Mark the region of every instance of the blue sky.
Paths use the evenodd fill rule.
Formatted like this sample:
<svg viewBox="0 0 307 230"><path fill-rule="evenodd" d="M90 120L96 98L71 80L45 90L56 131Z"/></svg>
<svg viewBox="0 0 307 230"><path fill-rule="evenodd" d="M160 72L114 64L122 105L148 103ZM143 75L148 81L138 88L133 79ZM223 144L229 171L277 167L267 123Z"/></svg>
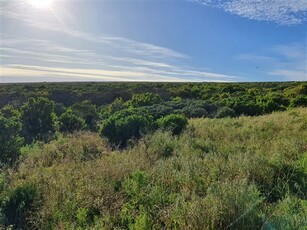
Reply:
<svg viewBox="0 0 307 230"><path fill-rule="evenodd" d="M307 57L306 47L307 31L307 1L303 0L193 0L76 0L0 0L0 83L9 82L66 81L223 81L307 81L306 61ZM37 1L46 1L45 7L37 5Z"/></svg>

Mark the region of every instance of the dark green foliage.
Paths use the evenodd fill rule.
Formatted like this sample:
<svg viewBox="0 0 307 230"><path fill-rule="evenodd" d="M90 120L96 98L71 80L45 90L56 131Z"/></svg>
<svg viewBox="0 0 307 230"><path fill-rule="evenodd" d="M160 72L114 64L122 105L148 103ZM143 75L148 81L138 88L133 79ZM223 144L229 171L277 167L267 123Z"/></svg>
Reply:
<svg viewBox="0 0 307 230"><path fill-rule="evenodd" d="M15 188L15 189L10 191L5 195L1 199L1 211L0 211L2 218L2 226L6 227L13 226L13 229L32 229L28 216L30 216L30 211L33 210L33 204L37 196L37 189L33 185L27 184Z"/></svg>
<svg viewBox="0 0 307 230"><path fill-rule="evenodd" d="M141 94L134 94L131 99L128 103L130 106L135 107L148 106L161 103L162 102L162 98L157 94L151 93L145 93Z"/></svg>
<svg viewBox="0 0 307 230"><path fill-rule="evenodd" d="M55 103L55 107L54 110L57 116L59 117L66 111L66 107L61 103Z"/></svg>
<svg viewBox="0 0 307 230"><path fill-rule="evenodd" d="M177 113L180 113L185 115L189 118L212 117L216 110L217 110L217 106L216 106L213 104L208 103L207 101L201 100L182 100L181 103L183 103L184 106L180 109L177 110Z"/></svg>
<svg viewBox="0 0 307 230"><path fill-rule="evenodd" d="M172 113L173 112L173 108L170 106L162 104L157 104L155 105L143 107L155 118L153 119L157 119Z"/></svg>
<svg viewBox="0 0 307 230"><path fill-rule="evenodd" d="M116 98L111 104L104 106L101 110L101 112L102 118L106 119L107 118L111 115L118 111L128 108L128 106L127 106L122 98Z"/></svg>
<svg viewBox="0 0 307 230"><path fill-rule="evenodd" d="M177 135L181 133L186 126L187 126L188 122L187 118L183 115L179 114L171 114L157 120L158 126L163 129L168 130L170 130L173 134Z"/></svg>
<svg viewBox="0 0 307 230"><path fill-rule="evenodd" d="M71 106L70 109L80 117L84 119L86 124L86 129L90 130L91 131L96 132L98 128L97 125L97 121L99 118L99 114L97 110L96 105L87 100L85 101L79 102Z"/></svg>
<svg viewBox="0 0 307 230"><path fill-rule="evenodd" d="M283 111L289 104L289 100L285 99L282 94L278 94L274 93L275 94L270 93L272 94L268 94L263 97L258 96L257 100L257 104L263 109L263 113L270 113L274 111Z"/></svg>
<svg viewBox="0 0 307 230"><path fill-rule="evenodd" d="M70 133L83 130L86 126L85 121L84 119L80 117L76 114L70 109L69 109L59 117L59 127L61 132L66 132Z"/></svg>
<svg viewBox="0 0 307 230"><path fill-rule="evenodd" d="M30 98L21 108L21 119L23 126L23 134L27 143L30 143L35 140L46 141L53 137L55 133L56 129L56 125L57 117L54 111L54 102L51 101L45 98Z"/></svg>
<svg viewBox="0 0 307 230"><path fill-rule="evenodd" d="M228 107L224 107L220 108L217 112L217 113L215 117L218 118L233 117L235 117L235 111L232 109Z"/></svg>
<svg viewBox="0 0 307 230"><path fill-rule="evenodd" d="M263 111L262 107L258 104L256 102L256 98L252 96L246 95L242 96L233 98L229 98L225 100L221 101L222 105L229 107L235 110L237 116L238 115L243 115L254 116L259 115L263 113Z"/></svg>
<svg viewBox="0 0 307 230"><path fill-rule="evenodd" d="M124 102L130 100L128 104L135 107L149 106L156 104L162 104L161 97L166 101L166 106L170 106L168 103L171 96L175 98L180 96L183 101L190 98L190 102L197 100L204 100L212 104L226 106L235 110L237 115L258 115L278 110L284 110L292 99L306 96L307 83L303 82L282 82L274 83L270 82L260 83L126 83L119 83L49 83L25 84L6 84L0 85L0 109L5 105L10 104L17 108L31 97L38 97L43 95L56 102L65 105L67 107L84 100L90 101L97 106L105 106L113 101L117 98L123 98ZM189 117L199 116L200 118L203 114L204 110L192 106L194 111L192 115L186 114ZM60 105L55 107L57 115L60 116L63 111ZM209 117L213 117L215 113L213 113L206 108L201 107L207 111ZM291 103L295 106L306 106L300 103L296 103L296 99ZM173 105L180 104L177 100Z"/></svg>
<svg viewBox="0 0 307 230"><path fill-rule="evenodd" d="M122 147L126 145L128 140L132 138L138 138L152 128L152 117L148 115L148 114L145 110L137 109L126 109L117 112L112 115L103 123L101 133L104 137L105 135L113 145L117 145Z"/></svg>
<svg viewBox="0 0 307 230"><path fill-rule="evenodd" d="M301 95L299 96L298 96L294 98L290 101L290 107L306 107L307 105L307 96L305 95Z"/></svg>
<svg viewBox="0 0 307 230"><path fill-rule="evenodd" d="M7 105L5 106L1 109L0 110L0 114L6 118L10 118L14 117L19 118L20 116L20 112L17 110L11 105Z"/></svg>
<svg viewBox="0 0 307 230"><path fill-rule="evenodd" d="M197 118L204 117L208 117L208 113L204 108L198 107L194 107L194 108L191 106L187 106L189 107L184 107L184 108L178 111L178 112L183 114L190 118Z"/></svg>
<svg viewBox="0 0 307 230"><path fill-rule="evenodd" d="M21 123L17 120L13 118L6 118L0 115L0 166L3 165L12 165L18 158L20 154L20 149L23 143L23 138L20 137L21 125Z"/></svg>
<svg viewBox="0 0 307 230"><path fill-rule="evenodd" d="M307 95L307 83L305 82L301 84L295 89L297 89L297 93L301 95Z"/></svg>

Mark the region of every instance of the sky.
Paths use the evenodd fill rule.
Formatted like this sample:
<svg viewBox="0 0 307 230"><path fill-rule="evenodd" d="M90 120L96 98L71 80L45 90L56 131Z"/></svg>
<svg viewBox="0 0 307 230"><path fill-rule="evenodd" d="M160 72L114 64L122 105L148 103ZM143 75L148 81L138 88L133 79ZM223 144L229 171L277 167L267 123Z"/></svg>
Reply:
<svg viewBox="0 0 307 230"><path fill-rule="evenodd" d="M301 0L103 0L0 0L0 83L17 82L111 81L137 81L180 82L184 81L199 82L238 82L271 81L307 81L307 0Z"/></svg>

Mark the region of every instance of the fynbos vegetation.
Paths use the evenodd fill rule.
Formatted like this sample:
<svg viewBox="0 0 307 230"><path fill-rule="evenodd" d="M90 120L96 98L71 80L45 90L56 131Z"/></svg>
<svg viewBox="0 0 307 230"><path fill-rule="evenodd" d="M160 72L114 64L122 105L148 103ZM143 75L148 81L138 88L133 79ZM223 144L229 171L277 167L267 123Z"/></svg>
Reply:
<svg viewBox="0 0 307 230"><path fill-rule="evenodd" d="M153 84L133 83L123 89L121 83L88 84L81 90L76 83L69 92L67 84L59 87L65 97L55 94L54 84L20 85L0 85L1 93L5 95L18 89L23 96L7 98L0 112L0 159L1 163L0 182L0 228L17 229L288 229L304 229L307 225L307 128L306 83L285 83L199 84ZM108 86L119 89L116 97L108 91ZM111 99L103 102L99 101L102 95L109 95ZM64 93L75 92L77 97L69 97ZM149 92L140 92L140 85Z"/></svg>

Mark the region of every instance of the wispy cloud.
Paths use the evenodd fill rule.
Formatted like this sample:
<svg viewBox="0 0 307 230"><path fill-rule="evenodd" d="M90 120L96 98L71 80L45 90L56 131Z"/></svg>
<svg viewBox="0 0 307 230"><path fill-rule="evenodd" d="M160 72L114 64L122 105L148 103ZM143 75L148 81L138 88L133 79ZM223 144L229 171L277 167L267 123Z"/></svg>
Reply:
<svg viewBox="0 0 307 230"><path fill-rule="evenodd" d="M98 43L103 44L111 49L121 50L121 52L125 52L152 58L188 58L185 54L180 53L165 47L158 46L156 45L138 41L135 41L127 38L110 36L108 35L102 35L92 34L70 28L63 23L64 19L63 20L58 12L52 12L56 15L53 16L58 20L54 20L47 22L37 20L37 18L42 12L36 12L35 9L31 9L26 5L15 0L11 0L10 2L6 1L8 3L0 7L0 16L17 20L21 21L25 23L29 26L43 30L62 33L73 38L81 39L85 41ZM67 12L63 12L63 14L67 14Z"/></svg>
<svg viewBox="0 0 307 230"><path fill-rule="evenodd" d="M1 71L1 76L6 79L12 79L24 81L24 79L28 79L34 77L44 77L38 81L45 81L51 77L56 82L58 78L61 81L75 81L80 79L94 81L142 81L159 82L163 81L172 82L195 81L195 77L189 80L173 76L169 76L161 75L158 73L150 73L137 69L132 68L124 70L107 70L103 69L69 68L47 67L26 65L20 65L12 64L10 65L2 66ZM212 78L210 81L220 82L221 81L225 82L230 76L211 73L201 72L196 72L194 76Z"/></svg>
<svg viewBox="0 0 307 230"><path fill-rule="evenodd" d="M120 81L223 81L239 81L240 77L195 68L188 65L182 65L190 58L186 55L168 48L133 40L127 38L93 34L73 29L64 25L61 19L48 21L44 20L37 20L38 16L33 14L37 13L19 1L14 0L8 1L1 1L6 3L0 6L0 17L16 21L22 24L26 27L31 27L36 30L50 32L54 35L59 36L64 36L66 40L71 40L73 44L68 44L62 41L39 39L18 36L18 37L2 33L1 35L0 58L0 82L15 81L24 81L32 77L37 81L59 81L75 81L81 79L87 80Z"/></svg>
<svg viewBox="0 0 307 230"><path fill-rule="evenodd" d="M232 14L235 14L249 19L263 21L272 21L279 24L284 25L290 25L301 24L307 21L307 0L223 0L192 0L192 1L201 3L207 6L215 7L220 8Z"/></svg>
<svg viewBox="0 0 307 230"><path fill-rule="evenodd" d="M62 75L62 81L74 81L83 77L84 80L121 81L222 81L234 81L239 79L237 76L215 73L196 69L192 67L188 67L184 68L173 63L169 59L169 63L164 60L156 61L148 59L143 59L141 54L140 57L125 56L103 55L92 50L78 49L57 44L53 42L45 40L21 38L15 38L2 34L2 47L0 47L1 73L1 82L10 81L14 78L23 81L33 76L36 82L40 76L41 81L46 81L46 77L51 81L59 79Z"/></svg>

